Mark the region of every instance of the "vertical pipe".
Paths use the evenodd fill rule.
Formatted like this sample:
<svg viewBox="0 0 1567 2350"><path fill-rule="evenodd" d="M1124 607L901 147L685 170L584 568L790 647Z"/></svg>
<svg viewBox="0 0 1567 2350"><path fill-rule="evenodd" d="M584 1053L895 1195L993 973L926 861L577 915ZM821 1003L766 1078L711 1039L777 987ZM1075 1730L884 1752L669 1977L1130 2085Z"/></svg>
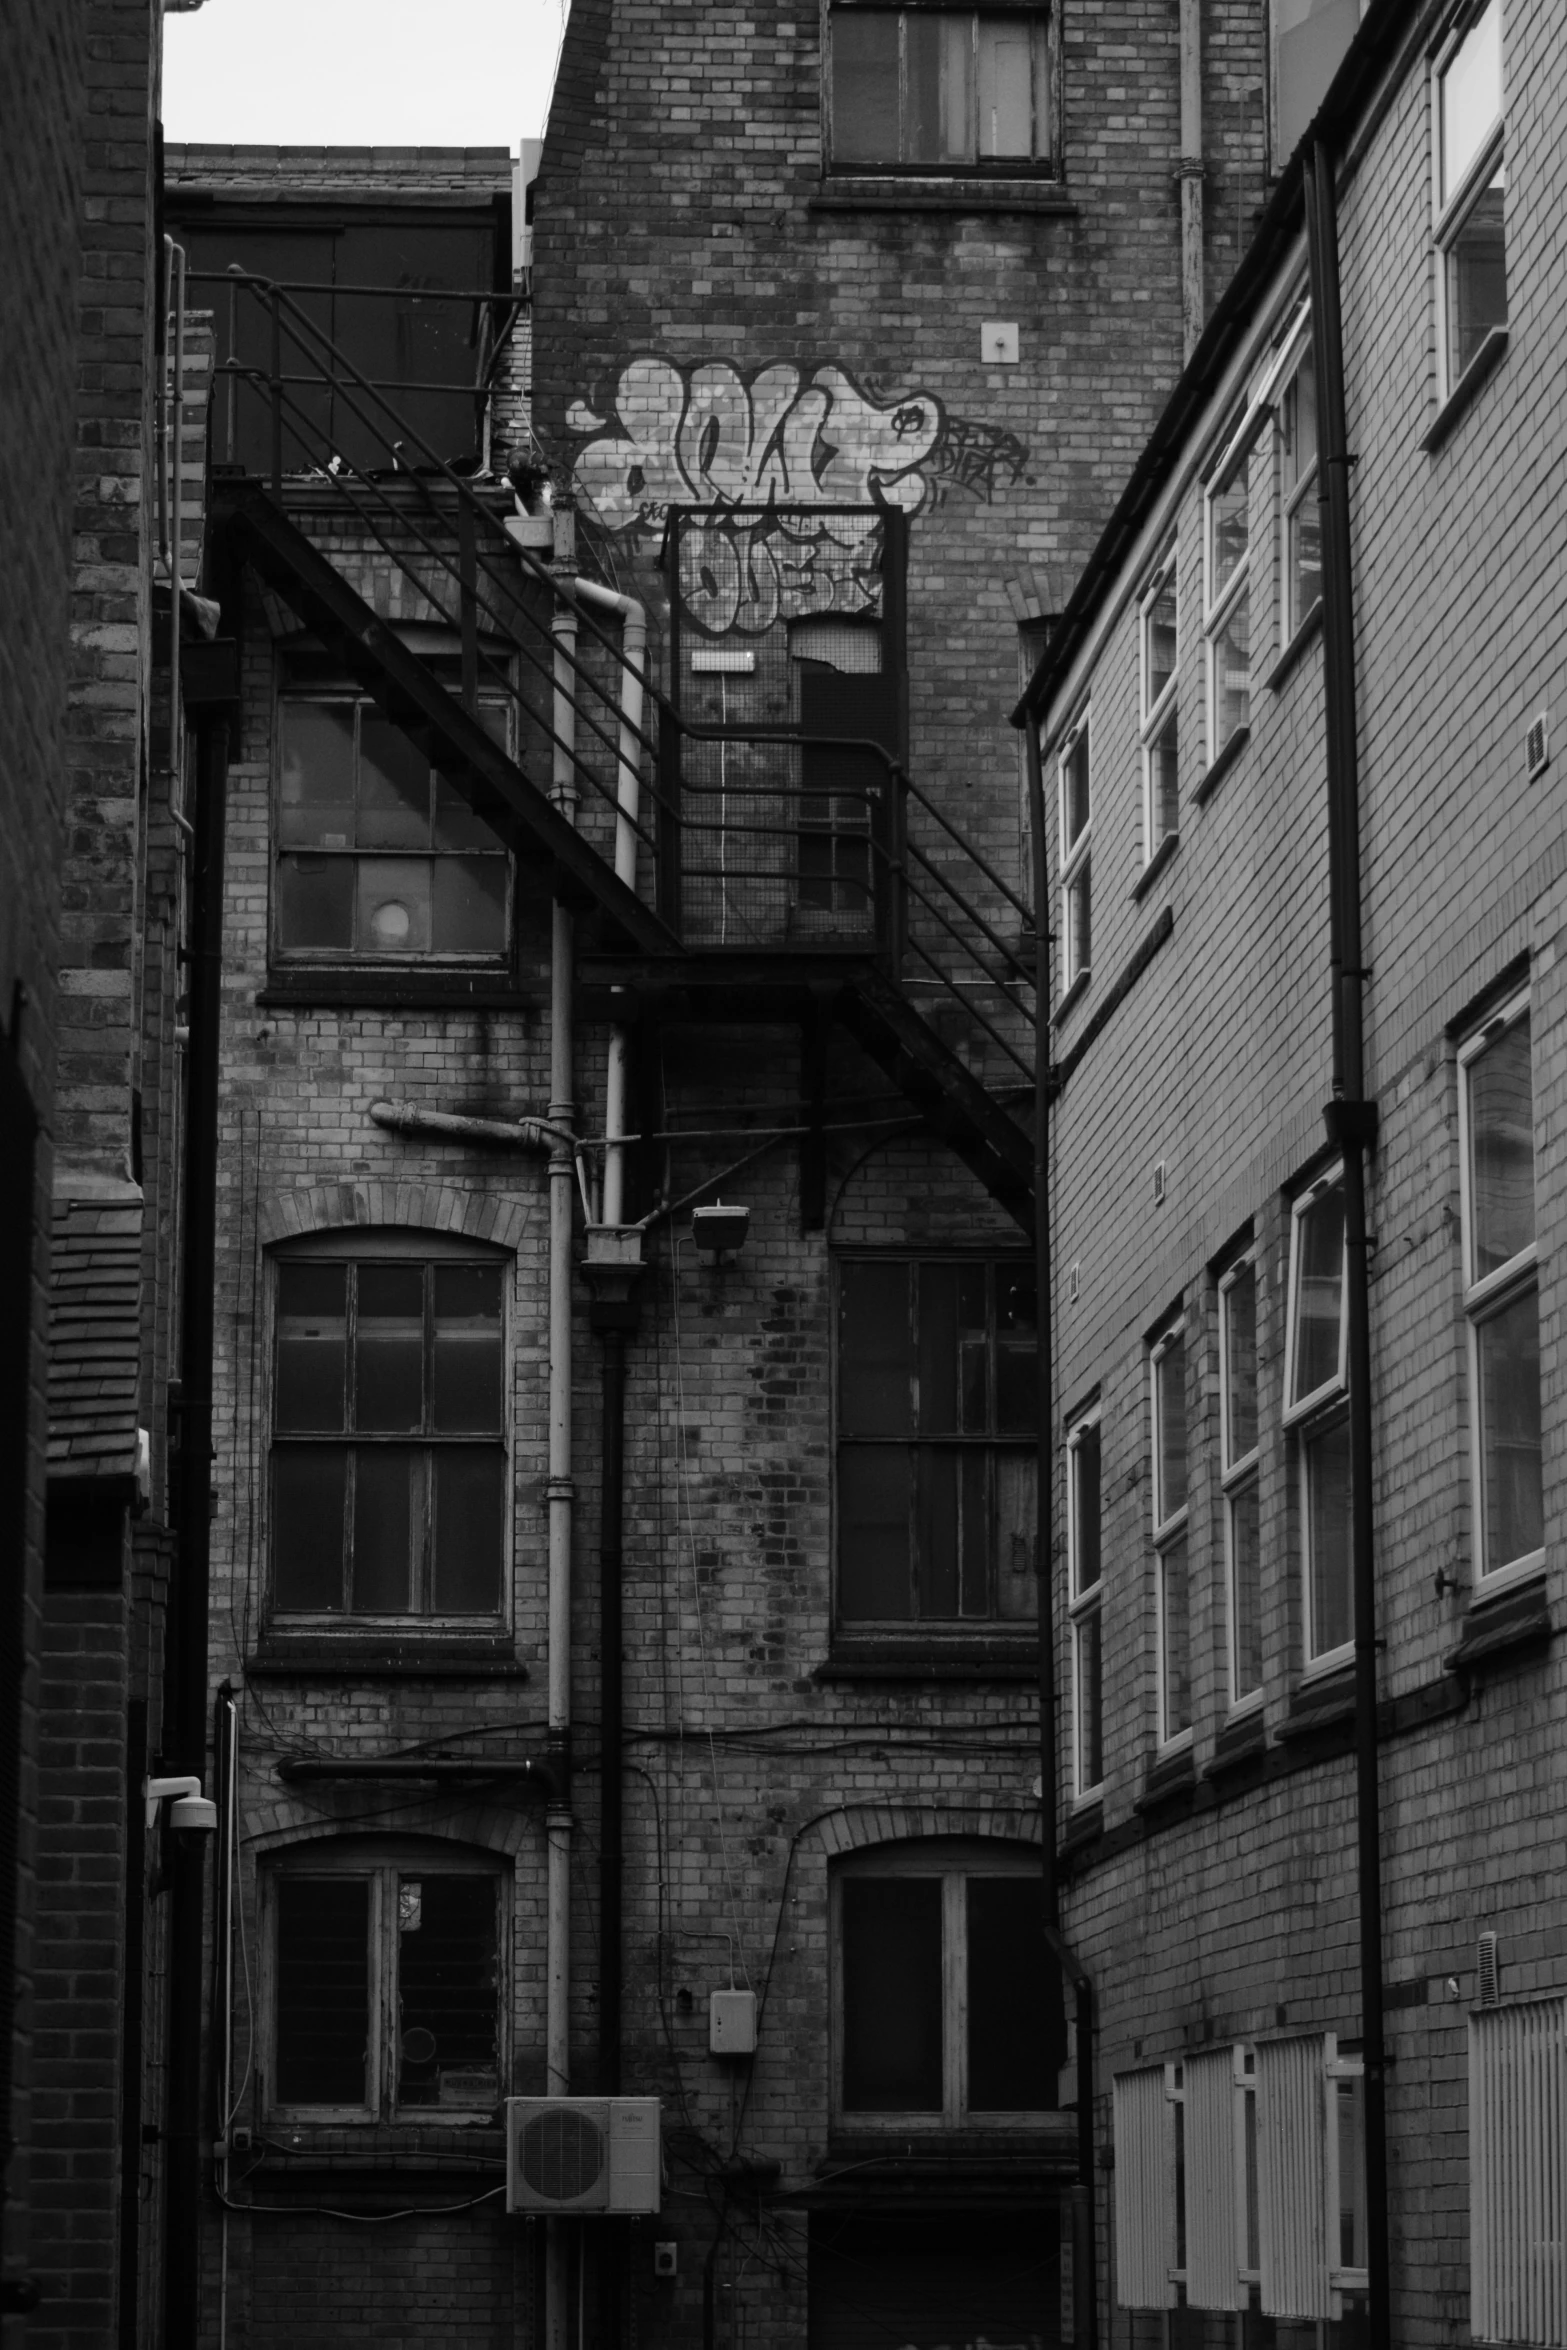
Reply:
<svg viewBox="0 0 1567 2350"><path fill-rule="evenodd" d="M1353 583L1335 189L1331 157L1319 141L1307 153L1304 184L1318 409L1319 495L1323 535L1324 664L1329 818L1329 857L1334 1097L1326 1116L1329 1138L1342 1149L1345 1187L1347 1340L1350 1450L1350 1522L1355 1638L1357 1857L1367 2208L1368 2336L1372 2350L1386 2350L1392 2339L1386 2119L1386 2056L1383 1990L1376 1593L1366 1177L1376 1130L1376 1106L1365 1097L1363 970Z"/></svg>
<svg viewBox="0 0 1567 2350"><path fill-rule="evenodd" d="M1178 168L1181 209L1181 268L1183 356L1189 359L1202 333L1205 317L1204 257L1203 142L1201 0L1179 0L1180 101L1180 150Z"/></svg>
<svg viewBox="0 0 1567 2350"><path fill-rule="evenodd" d="M143 2060L145 2013L146 1832L144 1804L130 1800L126 1828L124 1983L121 2082L118 2281L118 2350L137 2350L140 2328L141 2182L145 2084ZM126 1786L133 1796L148 1775L148 1707L145 1698L134 1698L128 1703Z"/></svg>

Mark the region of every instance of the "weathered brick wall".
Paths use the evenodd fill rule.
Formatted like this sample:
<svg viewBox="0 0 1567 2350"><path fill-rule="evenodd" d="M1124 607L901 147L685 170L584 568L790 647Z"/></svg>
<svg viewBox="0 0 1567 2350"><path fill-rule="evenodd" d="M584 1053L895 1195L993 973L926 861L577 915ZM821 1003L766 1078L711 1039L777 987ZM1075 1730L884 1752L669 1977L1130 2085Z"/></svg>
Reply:
<svg viewBox="0 0 1567 2350"><path fill-rule="evenodd" d="M1559 592L1562 426L1549 363L1560 299L1544 257L1560 227L1563 75L1539 9L1507 15L1510 352L1441 447L1420 446L1437 405L1430 249L1430 92L1419 69L1400 86L1341 207L1355 567L1369 1076L1382 1116L1370 1192L1375 1502L1383 1693L1396 1707L1381 1761L1396 2339L1424 2345L1469 2339L1466 2010L1476 1997L1475 1935L1499 1931L1505 1999L1563 1988L1554 1768L1567 1676L1559 1651L1511 1654L1466 1682L1444 1669L1478 1596L1460 1228L1456 1038L1481 995L1526 958L1532 998L1545 1461L1546 1597L1561 1621L1561 1292L1551 1253L1563 1214L1561 935L1567 853L1552 783L1527 780L1523 732L1552 699L1567 645ZM1283 1737L1303 1669L1297 1450L1281 1425L1291 1183L1321 1154L1330 1065L1321 643L1278 674L1276 448L1265 438L1253 478L1252 741L1202 803L1200 497L1191 483L1179 509L1182 843L1151 891L1132 895L1141 866L1135 603L1116 619L1093 671L1095 937L1092 983L1059 1030L1064 1054L1166 904L1175 932L1070 1080L1056 1118L1059 1404L1102 1399L1107 1750L1102 1832L1077 1856L1068 1928L1100 1988L1100 2095L1116 2070L1279 2029L1358 2031L1353 1764ZM1249 1225L1258 1246L1266 1756L1249 1775L1210 1778L1226 1710L1215 1262ZM1177 1307L1187 1325L1195 1793L1160 1812L1137 1808L1156 1754L1154 1564L1150 1535L1147 1337Z"/></svg>

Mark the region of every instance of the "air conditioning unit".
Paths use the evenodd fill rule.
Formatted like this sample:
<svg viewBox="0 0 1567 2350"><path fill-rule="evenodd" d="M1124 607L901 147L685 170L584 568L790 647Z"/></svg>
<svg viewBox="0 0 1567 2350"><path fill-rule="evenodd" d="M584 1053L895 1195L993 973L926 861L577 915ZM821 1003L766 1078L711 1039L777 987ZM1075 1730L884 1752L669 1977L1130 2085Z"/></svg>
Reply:
<svg viewBox="0 0 1567 2350"><path fill-rule="evenodd" d="M507 2099L507 2210L525 2213L656 2213L660 2207L661 2171L660 2107L657 2098L517 2097Z"/></svg>

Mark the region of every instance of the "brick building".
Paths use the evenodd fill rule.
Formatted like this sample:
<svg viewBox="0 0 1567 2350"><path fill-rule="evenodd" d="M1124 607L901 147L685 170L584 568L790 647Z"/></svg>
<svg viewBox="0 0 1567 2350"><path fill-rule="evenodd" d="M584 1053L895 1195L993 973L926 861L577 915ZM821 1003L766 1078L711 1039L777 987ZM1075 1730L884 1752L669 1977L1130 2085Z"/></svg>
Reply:
<svg viewBox="0 0 1567 2350"><path fill-rule="evenodd" d="M1550 735L1562 677L1560 299L1562 57L1547 14L1520 0L1482 7L1376 5L1079 580L1024 705L1038 740L1057 948L1052 1017L1059 1678L1063 1694L1063 1919L1098 1999L1098 2143L1115 2179L1105 2245L1116 2342L1561 2342L1563 2205L1553 2123L1567 2079L1555 1761L1561 1738L1559 1165L1561 824Z"/></svg>

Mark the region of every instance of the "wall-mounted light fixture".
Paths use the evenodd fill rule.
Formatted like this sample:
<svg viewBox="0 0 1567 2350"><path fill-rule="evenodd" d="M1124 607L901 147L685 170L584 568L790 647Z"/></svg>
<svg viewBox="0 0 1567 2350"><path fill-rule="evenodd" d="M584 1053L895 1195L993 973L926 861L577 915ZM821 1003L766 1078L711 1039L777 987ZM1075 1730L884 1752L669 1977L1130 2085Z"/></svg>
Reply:
<svg viewBox="0 0 1567 2350"><path fill-rule="evenodd" d="M717 1202L693 1209L692 1217L692 1239L699 1253L717 1262L738 1254L744 1246L748 1231L750 1212L747 1206Z"/></svg>

